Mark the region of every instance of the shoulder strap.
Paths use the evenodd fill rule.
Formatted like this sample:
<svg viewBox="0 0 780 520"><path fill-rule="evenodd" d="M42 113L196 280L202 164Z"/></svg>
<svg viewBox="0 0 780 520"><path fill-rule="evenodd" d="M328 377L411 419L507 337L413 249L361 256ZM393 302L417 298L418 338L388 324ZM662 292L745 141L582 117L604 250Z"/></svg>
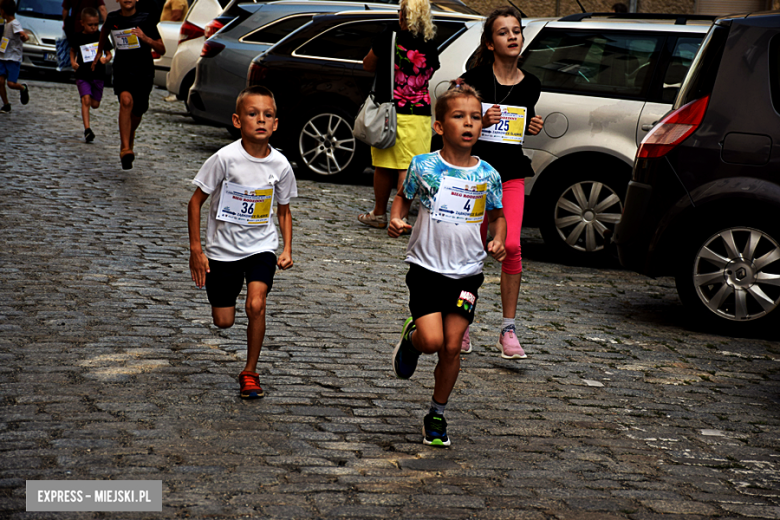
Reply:
<svg viewBox="0 0 780 520"><path fill-rule="evenodd" d="M393 95L394 89L394 67L396 48L396 33L397 32L393 31L391 41L391 49L390 72L390 79L391 83L390 88L390 100L392 101L394 97Z"/></svg>

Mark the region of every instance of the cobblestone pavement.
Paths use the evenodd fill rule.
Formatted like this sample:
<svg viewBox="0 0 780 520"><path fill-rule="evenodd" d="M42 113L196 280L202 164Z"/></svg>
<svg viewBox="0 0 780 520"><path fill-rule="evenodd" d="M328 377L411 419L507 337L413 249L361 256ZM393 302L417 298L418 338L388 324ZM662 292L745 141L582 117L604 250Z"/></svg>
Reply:
<svg viewBox="0 0 780 520"><path fill-rule="evenodd" d="M94 118L95 144L83 144L75 85L30 81L32 103L1 116L0 150L2 233L0 307L0 518L330 518L629 519L780 518L779 345L777 338L735 339L696 330L686 322L671 279L653 280L614 268L570 267L550 259L534 229L524 236L525 271L519 310L521 339L530 356L524 361L503 361L493 347L500 321L498 267L490 260L472 335L476 352L466 357L448 412L453 447L443 450L421 445L420 425L432 392L434 359L426 357L410 382L392 378L390 353L407 312L403 240L391 241L383 232L359 226L354 215L369 208L372 191L367 182L352 186L299 180L300 198L293 203L295 268L279 274L269 300L268 333L259 366L266 399L245 403L238 398L236 376L244 365L246 320L241 310L235 328L223 332L212 326L205 292L195 288L189 276L186 206L193 189L189 182L205 159L231 140L223 129L199 126L184 116L182 102L166 103L158 90L138 135L136 168L130 173L119 169L115 98L109 94ZM26 479L147 479L163 481L163 513L24 513Z"/></svg>

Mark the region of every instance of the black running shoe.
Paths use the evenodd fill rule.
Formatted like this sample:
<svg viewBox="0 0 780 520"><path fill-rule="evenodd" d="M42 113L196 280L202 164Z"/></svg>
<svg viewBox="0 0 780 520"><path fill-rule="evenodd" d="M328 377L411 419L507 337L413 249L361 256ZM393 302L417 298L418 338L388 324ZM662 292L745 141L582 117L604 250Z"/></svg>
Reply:
<svg viewBox="0 0 780 520"><path fill-rule="evenodd" d="M121 157L122 170L133 170L134 153L130 152Z"/></svg>
<svg viewBox="0 0 780 520"><path fill-rule="evenodd" d="M22 105L24 105L28 104L29 100L29 90L27 84L23 84L24 89L21 91L20 96L20 101Z"/></svg>
<svg viewBox="0 0 780 520"><path fill-rule="evenodd" d="M95 135L91 129L92 128L87 128L84 133L86 143L90 143L95 139Z"/></svg>
<svg viewBox="0 0 780 520"><path fill-rule="evenodd" d="M402 331L401 337L392 354L392 360L393 370L396 376L401 379L409 379L415 372L420 354L412 345L408 337L414 327L413 317L409 317L405 322Z"/></svg>
<svg viewBox="0 0 780 520"><path fill-rule="evenodd" d="M10 104L6 104L1 107L0 108L0 113L10 113L11 109L11 105Z"/></svg>
<svg viewBox="0 0 780 520"><path fill-rule="evenodd" d="M422 431L423 435L423 443L427 445L444 447L452 445L447 433L447 422L443 415L439 415L432 411L430 411L425 417Z"/></svg>

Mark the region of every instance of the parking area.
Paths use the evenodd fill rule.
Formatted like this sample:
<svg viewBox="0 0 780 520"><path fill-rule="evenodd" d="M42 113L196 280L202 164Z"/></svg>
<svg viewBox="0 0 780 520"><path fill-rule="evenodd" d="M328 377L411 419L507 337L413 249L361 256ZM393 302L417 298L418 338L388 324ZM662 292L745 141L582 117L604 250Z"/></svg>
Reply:
<svg viewBox="0 0 780 520"><path fill-rule="evenodd" d="M518 312L518 333L529 359L504 361L493 346L500 321L499 265L489 260L471 338L476 350L465 358L448 410L452 448L439 450L421 445L420 427L433 384L431 357L409 382L393 379L389 357L407 312L403 256L406 241L358 224L356 214L369 208L374 193L369 182L345 185L299 180L299 198L293 201L295 268L278 274L269 300L268 329L259 368L266 398L242 403L235 379L245 356L245 316L229 331L213 328L205 292L196 289L189 276L186 206L193 189L190 181L206 158L231 140L225 129L193 124L181 102L165 102L163 91L156 91L137 137L135 170L120 170L116 99L109 95L93 117L96 142L84 145L75 85L30 80L31 104L1 115L0 168L3 172L0 268L0 517L37 518L25 511L25 480L66 479L163 480L163 512L127 514L131 518L330 518L631 519L780 518L780 397L780 344L777 336L731 338L700 329L685 318L671 278L651 279L611 266L602 268L573 266L550 254L535 228L524 230L524 272ZM39 516L41 518L108 518L103 512Z"/></svg>

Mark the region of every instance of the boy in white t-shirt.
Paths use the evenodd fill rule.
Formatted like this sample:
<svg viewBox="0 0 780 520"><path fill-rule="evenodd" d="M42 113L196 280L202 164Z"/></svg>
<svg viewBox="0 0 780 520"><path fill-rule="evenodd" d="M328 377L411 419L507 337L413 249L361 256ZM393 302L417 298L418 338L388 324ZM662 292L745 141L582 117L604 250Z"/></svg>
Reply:
<svg viewBox="0 0 780 520"><path fill-rule="evenodd" d="M393 369L397 377L407 379L414 374L420 354L438 354L439 360L434 372L435 384L429 411L423 421L423 444L441 446L450 446L444 411L460 370L460 355L462 338L473 317L479 289L483 281L482 266L486 256L480 234L480 225L487 214L494 239L487 246L488 252L499 262L505 257L506 222L503 215L501 178L497 171L477 157L471 156L471 148L480 135L482 127L481 103L477 92L467 85L460 85L439 97L436 104L434 130L444 139L441 151L417 156L412 159L402 190L394 198L388 234L395 238L412 227L401 219L408 211L414 196L420 194L420 211L408 244L406 262L411 265L405 279L410 292L409 306L412 315L404 324L400 340L393 352Z"/></svg>
<svg viewBox="0 0 780 520"><path fill-rule="evenodd" d="M0 113L7 113L12 110L7 96L6 83L9 88L20 91L21 104L26 105L29 101L29 92L27 84L18 83L23 52L23 42L29 40L20 23L15 17L17 7L14 0L0 0L0 18L5 19L4 29L0 37L0 99L3 103L0 107Z"/></svg>
<svg viewBox="0 0 780 520"><path fill-rule="evenodd" d="M285 157L269 145L269 140L278 125L276 103L270 90L260 86L245 88L238 96L232 124L241 131L241 139L221 149L206 161L192 182L197 186L188 206L188 224L191 254L189 263L193 280L199 288L206 287L215 326L228 329L234 323L236 301L246 278L247 286L246 311L248 316L246 365L239 378L241 398L259 398L264 396L256 369L265 333L266 297L272 286L276 267L287 269L293 266L291 249L292 221L289 203L291 198L297 196L296 182L291 166ZM201 207L210 194L216 195L212 200L208 220L205 251L201 248L200 231ZM277 215L284 243L282 252L277 260L278 235L274 225L272 203L277 202Z"/></svg>

